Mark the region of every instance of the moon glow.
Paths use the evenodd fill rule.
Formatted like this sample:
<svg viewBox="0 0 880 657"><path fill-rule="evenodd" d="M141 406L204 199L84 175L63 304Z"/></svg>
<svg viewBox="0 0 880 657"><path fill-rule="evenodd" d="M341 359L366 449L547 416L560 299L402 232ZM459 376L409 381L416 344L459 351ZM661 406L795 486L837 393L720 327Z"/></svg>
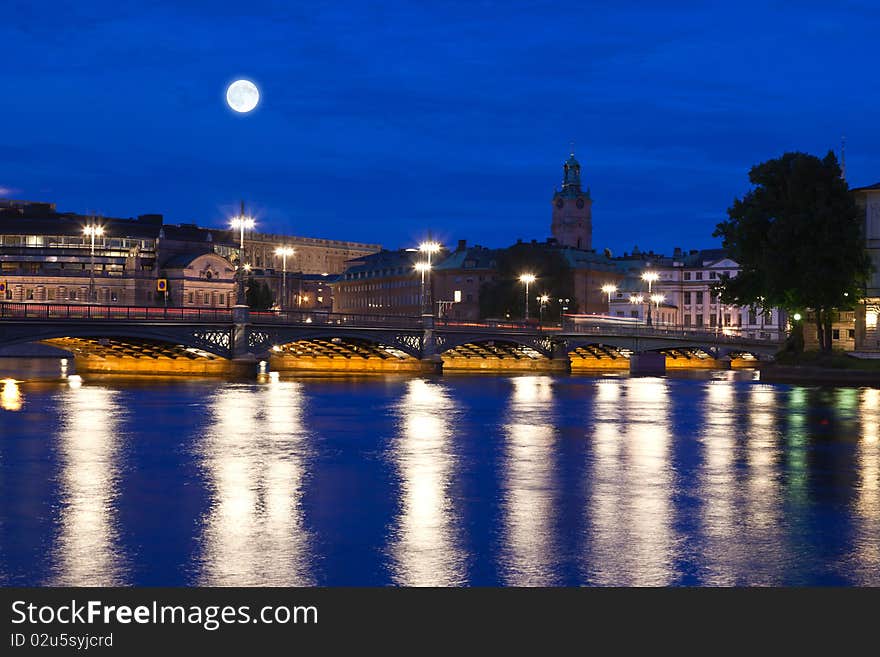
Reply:
<svg viewBox="0 0 880 657"><path fill-rule="evenodd" d="M259 90L254 83L248 80L240 79L229 85L226 92L226 99L228 104L231 109L239 113L246 113L252 111L258 103L260 98Z"/></svg>

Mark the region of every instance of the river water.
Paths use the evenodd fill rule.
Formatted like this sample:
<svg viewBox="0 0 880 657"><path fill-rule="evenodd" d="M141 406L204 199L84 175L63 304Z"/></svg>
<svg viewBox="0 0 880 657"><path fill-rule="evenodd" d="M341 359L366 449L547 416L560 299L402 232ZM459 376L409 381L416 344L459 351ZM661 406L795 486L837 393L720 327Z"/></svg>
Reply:
<svg viewBox="0 0 880 657"><path fill-rule="evenodd" d="M880 390L762 384L752 372L707 372L661 378L618 376L509 376L310 378L239 383L214 380L129 380L95 377L56 383L3 383L0 416L0 585L880 585Z"/></svg>

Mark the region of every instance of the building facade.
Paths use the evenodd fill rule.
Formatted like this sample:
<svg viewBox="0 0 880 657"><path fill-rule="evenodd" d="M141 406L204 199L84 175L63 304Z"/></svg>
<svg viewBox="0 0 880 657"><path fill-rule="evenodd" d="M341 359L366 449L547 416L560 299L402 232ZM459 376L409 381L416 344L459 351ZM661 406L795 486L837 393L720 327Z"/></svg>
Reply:
<svg viewBox="0 0 880 657"><path fill-rule="evenodd" d="M434 301L433 308L437 317L448 320L475 321L481 319L480 296L483 285L497 280L497 258L498 250L479 246L467 247L465 240L460 240L457 249L439 263L432 272L433 297Z"/></svg>
<svg viewBox="0 0 880 657"><path fill-rule="evenodd" d="M239 254L230 231L202 229L192 224L165 225L162 215L142 215L134 219L89 216L57 212L54 204L48 203L0 200L0 279L5 285L4 301L70 304L93 303L121 305L182 305L224 307L234 304L234 261ZM168 281L168 297L158 291L157 283L162 277ZM94 226L101 230L93 239L83 231Z"/></svg>
<svg viewBox="0 0 880 657"><path fill-rule="evenodd" d="M856 309L854 317L854 351L880 354L880 328L877 321L880 316L880 182L874 185L853 189L857 204L864 215L864 221L866 242L873 269L865 290L864 299Z"/></svg>
<svg viewBox="0 0 880 657"><path fill-rule="evenodd" d="M309 275L337 275L343 272L348 261L372 254L381 250L381 245L307 237L259 233L245 233L245 249L246 259L254 268L274 270L280 272L284 269L282 257L274 252L280 247L290 247L294 249L294 253L286 258L286 267L288 272L298 272Z"/></svg>
<svg viewBox="0 0 880 657"><path fill-rule="evenodd" d="M423 259L417 250L402 249L395 251L385 250L350 261L344 272L332 283L334 312L357 314L404 316L419 316L423 310L423 300L422 276L415 268L415 264ZM430 276L425 276L425 291L430 280ZM437 260L441 260L446 256L442 251Z"/></svg>
<svg viewBox="0 0 880 657"><path fill-rule="evenodd" d="M727 256L722 249L692 250L686 253L676 248L673 257L635 251L616 260L626 277L612 296L609 311L612 316L631 318L643 323L647 321L649 307L653 324L705 330L713 330L755 338L782 339L787 331L787 318L780 309L774 308L763 311L759 308L743 307L722 303L713 288L724 277L734 278L738 274L739 265ZM642 276L647 272L657 276L650 286ZM661 301L651 303L651 294L663 296Z"/></svg>
<svg viewBox="0 0 880 657"><path fill-rule="evenodd" d="M592 202L589 188L585 193L581 186L581 166L572 152L563 166L563 180L561 189L556 190L552 199L552 210L551 233L558 244L577 249L590 250L592 246L592 221L591 208Z"/></svg>

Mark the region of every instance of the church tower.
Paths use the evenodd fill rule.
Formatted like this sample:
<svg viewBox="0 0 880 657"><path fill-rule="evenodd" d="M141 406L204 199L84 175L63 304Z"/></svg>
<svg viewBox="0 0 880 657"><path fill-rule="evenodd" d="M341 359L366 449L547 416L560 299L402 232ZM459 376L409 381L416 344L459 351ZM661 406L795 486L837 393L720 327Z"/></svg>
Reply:
<svg viewBox="0 0 880 657"><path fill-rule="evenodd" d="M560 245L587 250L592 249L592 238L591 201L589 189L585 192L582 191L580 174L581 168L572 151L569 158L563 165L564 173L562 189L555 192L553 197L552 222L551 227L552 235Z"/></svg>

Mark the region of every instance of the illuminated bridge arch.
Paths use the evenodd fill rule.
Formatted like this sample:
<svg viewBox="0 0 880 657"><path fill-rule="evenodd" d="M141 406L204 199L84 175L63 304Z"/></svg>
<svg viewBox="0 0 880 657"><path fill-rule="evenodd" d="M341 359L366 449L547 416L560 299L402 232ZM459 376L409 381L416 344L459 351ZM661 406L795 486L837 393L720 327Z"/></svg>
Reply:
<svg viewBox="0 0 880 657"><path fill-rule="evenodd" d="M318 357L318 355L343 357L348 356L404 359L409 358L420 359L423 353L423 342L421 333L390 331L329 329L319 327L315 329L277 330L254 328L250 333L249 348L259 357L281 354Z"/></svg>
<svg viewBox="0 0 880 657"><path fill-rule="evenodd" d="M530 335L502 334L496 335L450 334L446 333L436 336L436 350L442 357L453 358L490 358L490 357L519 359L526 358L536 359L541 358L552 358L555 350L554 341L545 335Z"/></svg>

